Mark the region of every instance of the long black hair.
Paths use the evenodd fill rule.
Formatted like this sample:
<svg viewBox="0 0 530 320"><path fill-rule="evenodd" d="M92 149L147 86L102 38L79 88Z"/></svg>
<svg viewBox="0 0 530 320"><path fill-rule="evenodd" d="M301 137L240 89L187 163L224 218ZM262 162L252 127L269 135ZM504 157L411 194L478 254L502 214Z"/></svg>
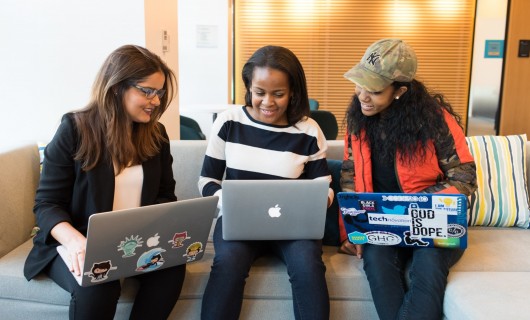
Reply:
<svg viewBox="0 0 530 320"><path fill-rule="evenodd" d="M394 99L390 106L383 112L370 117L362 114L360 102L357 95L353 96L347 111L346 118L348 132L360 140L362 131L366 132L365 138L370 145L372 153L376 153L384 162L390 162L394 160L397 150L401 155L400 160L407 163L420 162L425 158L429 140L435 140L448 134L448 127L444 120L443 110L445 110L451 114L462 128L460 115L456 114L451 106L444 98L442 94L429 92L423 83L417 80L410 82L395 82L391 85L396 90L403 86L407 87L407 91L398 100Z"/></svg>

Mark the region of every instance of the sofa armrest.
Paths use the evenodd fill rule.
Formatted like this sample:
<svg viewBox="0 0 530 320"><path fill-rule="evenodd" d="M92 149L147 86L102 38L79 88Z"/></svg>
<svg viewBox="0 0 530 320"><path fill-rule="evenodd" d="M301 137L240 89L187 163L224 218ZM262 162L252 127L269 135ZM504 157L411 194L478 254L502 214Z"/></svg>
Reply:
<svg viewBox="0 0 530 320"><path fill-rule="evenodd" d="M0 151L0 202L2 205L0 212L0 258L27 240L35 223L35 218L33 212L35 193L37 188L40 175L40 159L37 144L27 144Z"/></svg>

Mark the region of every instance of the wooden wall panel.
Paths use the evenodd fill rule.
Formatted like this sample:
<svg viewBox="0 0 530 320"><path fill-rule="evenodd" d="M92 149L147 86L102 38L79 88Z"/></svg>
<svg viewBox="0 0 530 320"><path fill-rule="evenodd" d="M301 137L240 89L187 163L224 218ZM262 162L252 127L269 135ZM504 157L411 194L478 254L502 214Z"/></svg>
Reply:
<svg viewBox="0 0 530 320"><path fill-rule="evenodd" d="M511 0L510 3L506 41L505 62L503 73L502 89L501 94L500 120L499 131L499 135L521 134L526 133L530 139L530 58L525 58L517 57L519 44L519 40L530 40L530 25L528 21L528 14L530 11L530 1L526 0Z"/></svg>
<svg viewBox="0 0 530 320"><path fill-rule="evenodd" d="M413 46L419 58L418 79L425 82L431 89L444 93L449 101L461 116L465 124L467 116L475 5L475 0L396 0L311 0L299 1L269 0L234 0L234 55L235 103L243 104L244 88L240 74L244 63L255 50L262 46L270 44L288 47L298 56L304 67L308 83L309 96L319 101L321 109L333 111L339 122L339 139L344 133L343 119L355 86L343 77L344 73L359 61L367 47L373 42L382 38L401 38Z"/></svg>

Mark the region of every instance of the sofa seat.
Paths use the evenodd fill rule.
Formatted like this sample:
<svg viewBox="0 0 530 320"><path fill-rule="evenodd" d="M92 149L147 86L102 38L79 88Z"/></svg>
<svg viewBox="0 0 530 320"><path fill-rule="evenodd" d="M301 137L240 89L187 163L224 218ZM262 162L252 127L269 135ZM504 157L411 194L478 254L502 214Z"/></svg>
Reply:
<svg viewBox="0 0 530 320"><path fill-rule="evenodd" d="M511 228L481 227L470 227L468 231L468 248L463 256L459 261L452 269L453 272L530 272L530 246L523 245L530 242L530 234L529 230L515 227Z"/></svg>
<svg viewBox="0 0 530 320"><path fill-rule="evenodd" d="M495 311L499 316L508 314L521 315L526 308L526 290L530 281L530 261L520 258L530 256L530 246L523 246L519 244L530 242L530 234L527 230L519 228L501 228L471 227L468 233L469 246L461 260L454 266L450 275L444 303L445 316L449 319L477 319L476 314L492 315ZM23 276L21 267L32 245L30 239L16 249L0 259L0 267L3 271L0 277L0 308L6 310L10 308L10 300L24 301L27 308L6 315L12 314L14 319L32 315L38 309L43 318L52 319L64 314L69 302L69 295L45 276L40 276L35 281L27 282ZM377 319L368 283L362 269L362 261L354 257L337 253L337 248L332 246L323 246L323 258L327 269L326 274L331 304L331 319L349 318L353 315L359 319ZM270 319L270 308L274 309L274 315L280 319L290 319L293 315L290 283L285 266L277 258L265 257L257 260L252 269L246 285L241 319ZM203 259L188 265L185 283L181 296L171 315L171 319L200 319L201 297L207 282L214 253L213 244L209 241ZM116 319L127 319L136 290L136 281L127 279L123 284L123 294L120 299ZM500 308L495 296L491 294L490 290L498 290L503 293L503 304ZM504 296L509 292L509 300ZM492 309L490 313L485 306Z"/></svg>
<svg viewBox="0 0 530 320"><path fill-rule="evenodd" d="M530 285L530 272L492 272L452 272L449 276L449 283L446 290L444 305L444 311L446 319L472 320L473 319L503 319L518 320L529 319L528 304L528 289Z"/></svg>
<svg viewBox="0 0 530 320"><path fill-rule="evenodd" d="M42 275L29 282L25 279L21 267L32 246L32 240L29 240L0 259L0 267L3 271L0 275L0 309L7 311L2 319L13 319L30 318L38 310L43 319L61 318L67 311L70 298L68 293L55 284L52 280ZM337 247L323 246L323 259L327 268L326 274L332 309L331 319L348 318L348 314L352 312L363 319L378 319L373 305L367 280L362 269L362 261L357 258L337 253ZM272 257L264 257L257 260L253 266L245 288L241 319L271 319L270 309L274 308L274 319L291 319L293 314L290 284L285 266L280 260ZM207 282L214 254L213 243L209 240L202 260L188 264L185 282L180 298L171 315L170 319L200 319L201 297ZM122 282L122 294L115 319L127 319L137 288L136 280L128 279ZM17 300L17 311L9 302L13 300ZM23 310L18 310L21 301L28 307Z"/></svg>
<svg viewBox="0 0 530 320"><path fill-rule="evenodd" d="M530 285L530 246L522 245L530 242L530 233L528 229L516 228L470 227L468 234L468 248L458 263L453 267L449 276L444 302L444 316L448 319L528 319L528 289Z"/></svg>

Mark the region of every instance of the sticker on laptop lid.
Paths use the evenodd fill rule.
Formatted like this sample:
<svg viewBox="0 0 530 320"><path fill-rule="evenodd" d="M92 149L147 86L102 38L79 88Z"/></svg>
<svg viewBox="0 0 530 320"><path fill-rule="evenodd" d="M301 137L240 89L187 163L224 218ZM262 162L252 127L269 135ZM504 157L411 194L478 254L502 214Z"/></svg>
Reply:
<svg viewBox="0 0 530 320"><path fill-rule="evenodd" d="M411 236L411 232L409 231L405 231L404 234L404 243L408 246L417 246L424 247L429 245L429 242L426 242L421 239L421 237L415 237Z"/></svg>
<svg viewBox="0 0 530 320"><path fill-rule="evenodd" d="M123 251L123 253L122 257L124 258L131 257L135 255L135 249L138 247L142 247L143 243L142 239L143 238L138 235L135 236L131 235L131 237L125 237L125 240L120 242L120 244L116 247L118 247L118 251Z"/></svg>
<svg viewBox="0 0 530 320"><path fill-rule="evenodd" d="M367 212L375 212L376 210L376 201L374 200L359 200L358 203L359 203L359 207Z"/></svg>
<svg viewBox="0 0 530 320"><path fill-rule="evenodd" d="M185 239L186 240L191 239L188 235L187 231L182 231L184 232L178 232L174 234L173 239L167 242L172 244L172 248L178 248L183 247Z"/></svg>
<svg viewBox="0 0 530 320"><path fill-rule="evenodd" d="M105 261L94 263L90 271L84 273L84 275L91 277L91 282L95 283L98 282L106 280L108 278L108 274L109 272L117 269L117 267L116 266L112 266L112 264L111 260L106 260L108 261Z"/></svg>
<svg viewBox="0 0 530 320"><path fill-rule="evenodd" d="M162 252L165 252L166 250L159 248L154 248L142 254L139 258L137 262L137 266L136 271L140 271L145 272L151 271L157 269L163 265L165 261L162 256Z"/></svg>
<svg viewBox="0 0 530 320"><path fill-rule="evenodd" d="M191 244L190 244L187 249L186 252L187 253L182 256L187 257L187 262L189 262L194 261L199 253L203 252L203 244L200 242L195 242Z"/></svg>
<svg viewBox="0 0 530 320"><path fill-rule="evenodd" d="M459 238L465 235L466 233L466 228L463 226L459 224L454 224L450 223L452 224L448 224L447 228L447 232L450 237Z"/></svg>
<svg viewBox="0 0 530 320"><path fill-rule="evenodd" d="M368 242L367 236L363 233L356 231L349 233L348 236L349 241L354 244L364 244Z"/></svg>
<svg viewBox="0 0 530 320"><path fill-rule="evenodd" d="M369 231L365 233L367 237L368 241L368 243L376 245L388 245L388 246L400 244L402 240L400 236L396 234L390 232L382 231Z"/></svg>
<svg viewBox="0 0 530 320"><path fill-rule="evenodd" d="M411 220L410 234L412 238L417 238L421 237L426 238L447 238L447 213L436 209L420 208L416 205L412 204L409 207L409 213Z"/></svg>
<svg viewBox="0 0 530 320"><path fill-rule="evenodd" d="M441 195L433 195L432 198L433 209L439 210L444 212L449 215L457 215L461 210L462 205L462 201L457 198L453 196Z"/></svg>

